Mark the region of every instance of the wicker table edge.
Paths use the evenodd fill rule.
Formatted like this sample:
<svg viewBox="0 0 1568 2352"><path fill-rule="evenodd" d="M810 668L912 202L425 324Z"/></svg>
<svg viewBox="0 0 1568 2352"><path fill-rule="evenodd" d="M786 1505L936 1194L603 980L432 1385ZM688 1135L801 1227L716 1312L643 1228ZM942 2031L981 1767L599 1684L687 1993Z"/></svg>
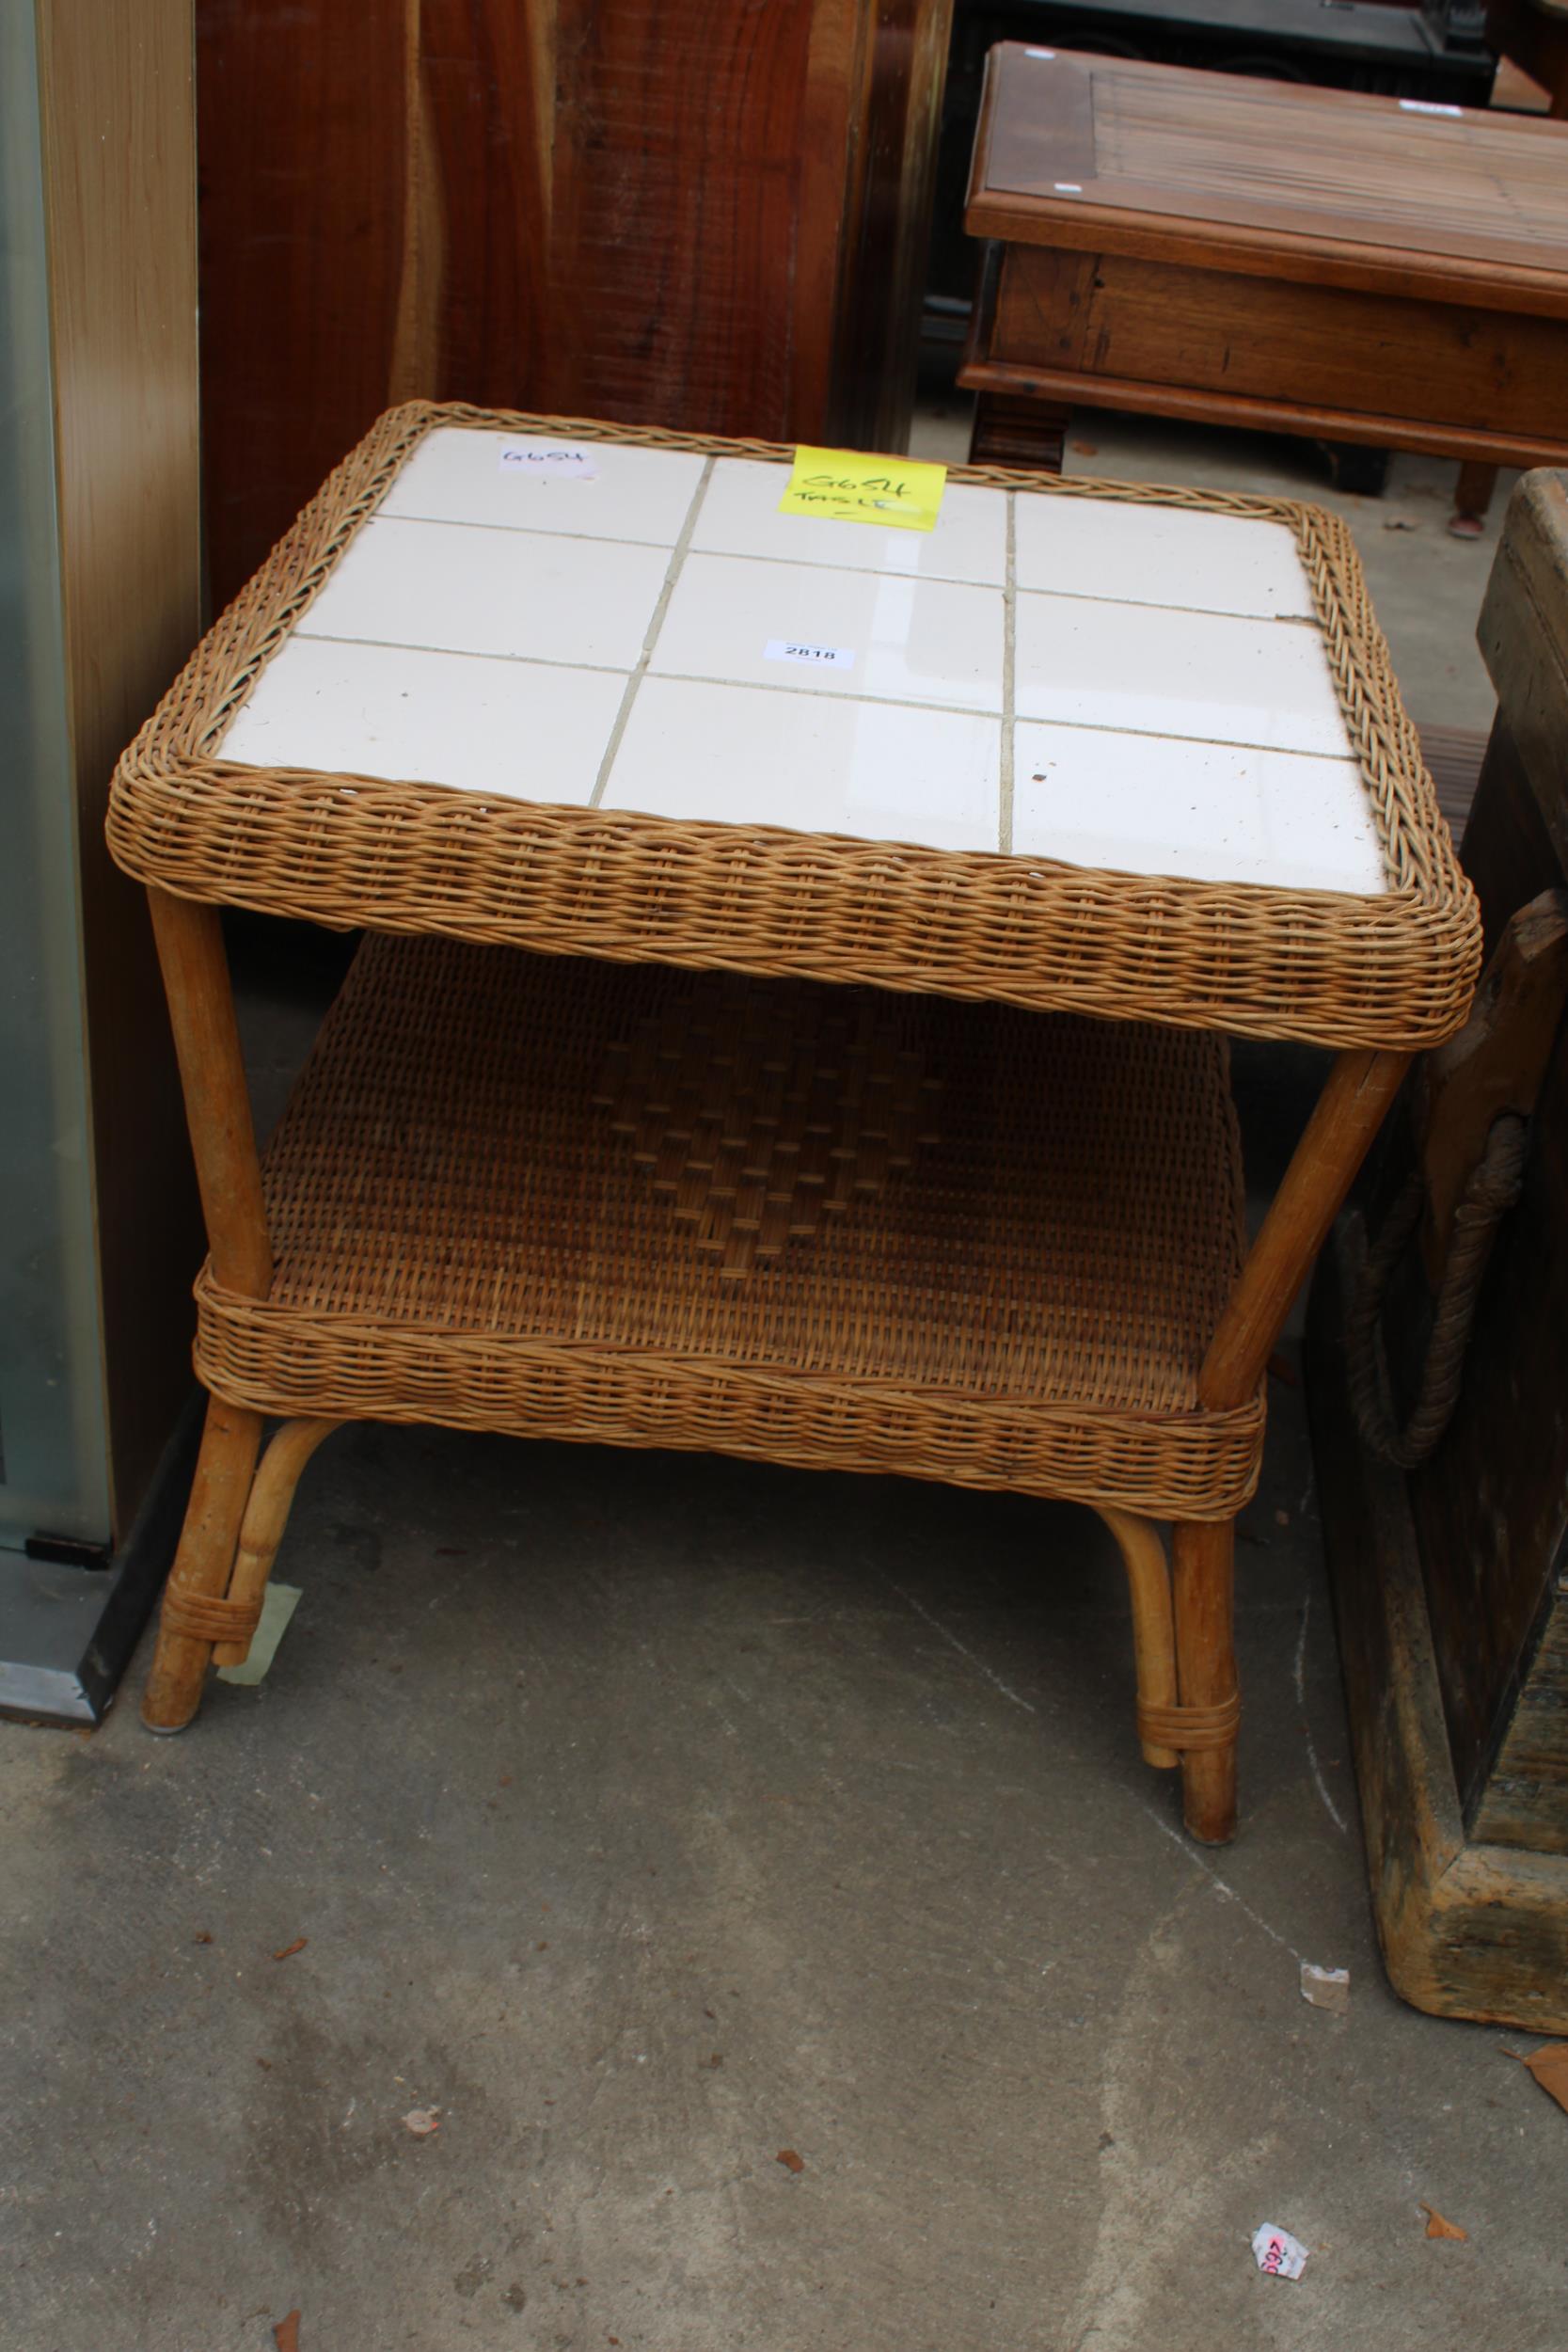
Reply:
<svg viewBox="0 0 1568 2352"><path fill-rule="evenodd" d="M1377 898L1122 874L990 852L958 851L514 801L429 784L236 767L214 755L230 719L417 442L440 424L569 431L573 436L786 462L794 452L775 444L417 402L388 411L337 469L238 598L216 622L117 767L106 826L111 853L129 875L182 896L352 927L432 932L534 948L839 979L1330 1044L1420 1050L1463 1024L1480 962L1480 918L1402 706L1348 531L1331 513L1293 501L957 467L949 478L1046 496L1092 496L1278 519L1294 530L1382 839L1390 889Z"/></svg>

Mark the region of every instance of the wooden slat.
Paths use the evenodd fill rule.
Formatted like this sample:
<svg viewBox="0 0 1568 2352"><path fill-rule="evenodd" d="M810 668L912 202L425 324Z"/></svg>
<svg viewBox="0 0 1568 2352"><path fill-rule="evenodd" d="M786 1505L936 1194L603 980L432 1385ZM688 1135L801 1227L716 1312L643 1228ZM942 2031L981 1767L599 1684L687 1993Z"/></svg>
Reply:
<svg viewBox="0 0 1568 2352"><path fill-rule="evenodd" d="M1336 407L1513 438L1568 454L1568 322L1300 284L1114 255L1071 254L1023 245L1009 248L1004 268L992 347L1016 362L1074 367L1098 376L1210 389L1223 397L1262 397L1300 407Z"/></svg>
<svg viewBox="0 0 1568 2352"><path fill-rule="evenodd" d="M963 389L1020 400L1037 399L1052 405L1096 405L1117 410L1365 444L1468 461L1484 460L1502 465L1543 467L1568 464L1568 443L1537 443L1525 437L1345 408L1307 405L1294 400L1235 395L1205 388L1196 389L1074 371L983 360L965 364L958 378Z"/></svg>
<svg viewBox="0 0 1568 2352"><path fill-rule="evenodd" d="M1462 838L1475 794L1487 740L1485 732L1418 723L1421 752L1433 779L1440 808L1457 840Z"/></svg>
<svg viewBox="0 0 1568 2352"><path fill-rule="evenodd" d="M170 681L198 633L199 574L194 119L189 14L182 0L103 0L92 8L47 0L39 8L57 461L57 516L78 852L99 1260L115 1528L122 1535L143 1497L189 1390L189 1281L199 1256L199 1225L169 1034L144 901L109 862L103 830L113 763Z"/></svg>
<svg viewBox="0 0 1568 2352"><path fill-rule="evenodd" d="M1568 1856L1568 1588L1555 1595L1499 1752L1474 1817L1472 1835L1503 1845Z"/></svg>
<svg viewBox="0 0 1568 2352"><path fill-rule="evenodd" d="M1561 1244L1568 1192L1568 1058L1560 1052L1532 1119L1523 1198L1499 1229L1466 1359L1464 1385L1454 1418L1434 1455L1408 1478L1456 1777L1467 1809L1482 1790L1530 1648L1568 1516L1568 1256ZM1465 855L1481 901L1490 950L1523 900L1563 882L1505 720L1511 704L1505 699L1465 841ZM1397 1378L1407 1358L1398 1328L1389 1335Z"/></svg>

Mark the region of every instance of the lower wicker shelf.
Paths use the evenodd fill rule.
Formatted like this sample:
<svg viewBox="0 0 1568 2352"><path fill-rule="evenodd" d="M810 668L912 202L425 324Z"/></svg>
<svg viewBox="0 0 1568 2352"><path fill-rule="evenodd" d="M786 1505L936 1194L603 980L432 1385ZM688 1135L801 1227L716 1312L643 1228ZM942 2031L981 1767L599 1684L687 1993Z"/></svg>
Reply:
<svg viewBox="0 0 1568 2352"><path fill-rule="evenodd" d="M268 1151L264 1173L277 1272L263 1301L200 1280L198 1370L216 1395L269 1413L430 1422L572 1439L700 1449L1069 1497L1170 1518L1229 1518L1255 1486L1262 1438L1262 1400L1225 1414L1197 1408L1196 1374L1241 1263L1243 1187L1223 1041L1207 1036L817 983L555 958L435 939L373 937L363 946Z"/></svg>

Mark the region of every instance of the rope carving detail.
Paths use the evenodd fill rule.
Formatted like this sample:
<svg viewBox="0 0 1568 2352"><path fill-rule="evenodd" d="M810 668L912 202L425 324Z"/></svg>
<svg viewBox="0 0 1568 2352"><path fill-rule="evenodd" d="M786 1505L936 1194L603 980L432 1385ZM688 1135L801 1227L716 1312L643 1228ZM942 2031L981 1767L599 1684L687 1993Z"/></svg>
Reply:
<svg viewBox="0 0 1568 2352"><path fill-rule="evenodd" d="M1422 1213L1424 1183L1418 1169L1408 1178L1370 1247L1344 1322L1351 1400L1362 1435L1372 1451L1402 1468L1414 1468L1428 1458L1443 1436L1459 1401L1465 1359L1482 1280L1497 1225L1520 1196L1528 1131L1525 1119L1508 1112L1493 1121L1482 1158L1472 1170L1458 1206L1415 1405L1402 1429L1396 1417L1380 1323L1391 1279Z"/></svg>

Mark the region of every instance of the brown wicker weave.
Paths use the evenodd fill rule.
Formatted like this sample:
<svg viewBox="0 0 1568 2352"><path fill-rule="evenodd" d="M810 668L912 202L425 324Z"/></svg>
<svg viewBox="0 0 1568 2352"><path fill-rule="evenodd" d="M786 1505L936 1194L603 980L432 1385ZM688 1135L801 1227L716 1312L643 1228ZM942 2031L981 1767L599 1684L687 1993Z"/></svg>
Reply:
<svg viewBox="0 0 1568 2352"><path fill-rule="evenodd" d="M1241 1262L1241 1183L1222 1042L1200 1035L859 992L497 952L436 939L367 941L300 1082L263 1166L277 1271L264 1302L201 1281L198 1371L216 1395L272 1413L427 1422L624 1444L696 1448L1067 1496L1178 1518L1229 1517L1253 1490L1263 1436L1261 1401L1221 1414L1197 1409L1196 1372ZM884 1024L921 1096L908 1148L890 1152L853 1052L855 1027ZM679 1154L662 1150L680 1108L680 1051L651 1062L633 1089L646 1116L620 1119L626 1089L603 1085L608 1048L648 1036L700 1040ZM784 1204L780 1246L741 1271L725 1262L736 1199L750 1184ZM743 1013L755 1001L792 1044L782 1073L746 1054Z"/></svg>
<svg viewBox="0 0 1568 2352"><path fill-rule="evenodd" d="M1212 1841L1234 1828L1237 1693L1231 1624L1232 1518L1259 1475L1264 1366L1287 1309L1415 1049L1464 1019L1479 953L1478 926L1341 524L1296 503L955 469L956 477L1035 497L1116 497L1263 517L1294 530L1381 837L1390 889L1377 898L1130 877L1047 862L488 799L471 790L225 764L224 729L420 437L446 421L787 460L759 445L413 405L382 419L217 625L119 768L108 826L115 853L150 890L214 1255L199 1282L198 1367L213 1402L143 1713L163 1731L191 1720L209 1662L244 1656L300 1471L341 1419L373 1418L722 1452L1083 1499L1111 1528L1131 1581L1144 1755L1182 1771L1187 1824ZM215 902L371 930L259 1174ZM1337 1044L1335 1069L1260 1232L1243 1260L1240 1173L1220 1029ZM1169 1573L1153 1518L1174 1521ZM262 1415L285 1423L261 1454Z"/></svg>
<svg viewBox="0 0 1568 2352"><path fill-rule="evenodd" d="M220 757L226 725L419 440L437 424L537 431L787 462L793 453L768 445L412 403L387 415L339 469L209 636L121 762L113 792L108 837L125 870L183 896L302 915L322 923L428 932L606 959L803 976L1335 1044L1418 1048L1443 1038L1464 1020L1480 958L1479 920L1399 695L1347 530L1333 515L1294 501L955 468L951 477L1042 498L1092 496L1264 517L1291 527L1309 579L1352 742L1361 759L1391 886L1383 898L1132 877L1048 862L517 802L422 784L235 767Z"/></svg>

